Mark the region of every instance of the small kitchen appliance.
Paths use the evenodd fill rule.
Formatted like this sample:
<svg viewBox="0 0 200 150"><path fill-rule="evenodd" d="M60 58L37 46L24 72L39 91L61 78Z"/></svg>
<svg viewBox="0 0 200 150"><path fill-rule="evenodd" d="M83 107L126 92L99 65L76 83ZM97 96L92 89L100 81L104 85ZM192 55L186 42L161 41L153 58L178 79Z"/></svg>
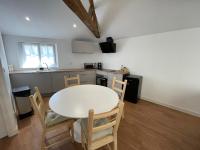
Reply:
<svg viewBox="0 0 200 150"><path fill-rule="evenodd" d="M84 69L95 69L96 67L95 63L84 63Z"/></svg>
<svg viewBox="0 0 200 150"><path fill-rule="evenodd" d="M100 62L98 62L97 67L97 69L101 70L102 68L102 63Z"/></svg>

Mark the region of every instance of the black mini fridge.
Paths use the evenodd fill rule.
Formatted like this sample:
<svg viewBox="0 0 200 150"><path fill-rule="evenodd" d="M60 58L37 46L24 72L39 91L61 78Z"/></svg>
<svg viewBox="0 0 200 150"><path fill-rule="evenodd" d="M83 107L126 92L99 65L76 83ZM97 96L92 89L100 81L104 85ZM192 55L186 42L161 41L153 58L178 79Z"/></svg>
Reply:
<svg viewBox="0 0 200 150"><path fill-rule="evenodd" d="M127 80L127 85L125 93L124 100L135 103L137 103L140 98L141 94L142 82L142 76L136 75L125 75L123 79L123 80Z"/></svg>

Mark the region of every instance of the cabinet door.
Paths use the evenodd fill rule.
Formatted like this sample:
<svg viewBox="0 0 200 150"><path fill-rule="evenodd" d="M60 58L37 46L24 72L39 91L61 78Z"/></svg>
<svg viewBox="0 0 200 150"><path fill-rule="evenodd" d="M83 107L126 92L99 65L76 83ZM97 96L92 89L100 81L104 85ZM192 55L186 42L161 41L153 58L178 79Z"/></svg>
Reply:
<svg viewBox="0 0 200 150"><path fill-rule="evenodd" d="M30 86L30 85L26 83L26 79L27 80L25 77L27 77L23 74L10 74L10 79L12 88L17 88L15 87L23 86L24 83L22 85L22 81L23 82L25 82L25 86L26 85Z"/></svg>
<svg viewBox="0 0 200 150"><path fill-rule="evenodd" d="M70 71L69 73L69 77L74 77L79 74L79 76L81 72L79 71Z"/></svg>
<svg viewBox="0 0 200 150"><path fill-rule="evenodd" d="M96 75L95 71L85 71L80 73L80 78L81 84L96 84Z"/></svg>
<svg viewBox="0 0 200 150"><path fill-rule="evenodd" d="M80 83L83 84L95 84L96 82L96 75L95 71L91 70L90 72L90 70L86 71L88 70L84 71L70 72L69 75L71 77L76 76L78 73L80 77Z"/></svg>
<svg viewBox="0 0 200 150"><path fill-rule="evenodd" d="M98 43L94 42L80 41L72 41L72 53L94 53L98 51L100 51Z"/></svg>
<svg viewBox="0 0 200 150"><path fill-rule="evenodd" d="M52 74L51 72L52 80L52 88L53 86L52 90L53 88L52 92L56 92L62 89L64 89L64 76L65 76L69 77L69 73L67 72L53 72Z"/></svg>
<svg viewBox="0 0 200 150"><path fill-rule="evenodd" d="M34 86L38 86L38 87L40 90L42 94L51 93L52 93L52 82L50 73L39 73L35 74L36 78L35 76L36 81L33 82ZM34 77L33 78L34 80Z"/></svg>
<svg viewBox="0 0 200 150"><path fill-rule="evenodd" d="M13 88L21 86L28 86L31 88L32 94L34 91L34 87L37 86L42 94L51 93L52 91L52 84L51 77L50 73L46 73L42 72L43 73L30 73L14 74L10 75L11 79L11 83L12 87Z"/></svg>

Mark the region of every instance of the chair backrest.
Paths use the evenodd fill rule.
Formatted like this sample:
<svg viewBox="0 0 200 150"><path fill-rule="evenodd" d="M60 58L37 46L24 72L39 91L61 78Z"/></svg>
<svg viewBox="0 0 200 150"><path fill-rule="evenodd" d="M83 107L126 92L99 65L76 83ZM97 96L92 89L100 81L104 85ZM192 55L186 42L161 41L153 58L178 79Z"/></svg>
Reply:
<svg viewBox="0 0 200 150"><path fill-rule="evenodd" d="M126 90L127 80L123 81L125 82L116 79L116 77L114 77L113 80L112 85L112 89L118 93L120 97L120 101L121 99L123 102L124 98L125 90Z"/></svg>
<svg viewBox="0 0 200 150"><path fill-rule="evenodd" d="M66 88L71 86L80 85L80 77L77 73L77 75L73 77L70 77L64 76L65 89Z"/></svg>
<svg viewBox="0 0 200 150"><path fill-rule="evenodd" d="M35 87L35 93L33 95L29 96L31 102L34 109L35 113L37 113L41 122L43 127L45 127L45 120L44 122L45 118L45 107L44 102L41 95L39 90L38 87Z"/></svg>
<svg viewBox="0 0 200 150"><path fill-rule="evenodd" d="M94 114L94 110L90 110L89 112L88 123L87 130L88 134L88 145L91 145L92 143L92 139L93 133L99 132L108 129L112 128L112 134L110 135L105 135L105 137L101 137L101 138L105 138L107 136L117 136L117 133L118 129L122 114L124 106L124 102L122 101L120 101L117 107L114 109L108 112L99 114ZM97 125L94 123L99 120L99 121L103 119L107 120L106 121Z"/></svg>

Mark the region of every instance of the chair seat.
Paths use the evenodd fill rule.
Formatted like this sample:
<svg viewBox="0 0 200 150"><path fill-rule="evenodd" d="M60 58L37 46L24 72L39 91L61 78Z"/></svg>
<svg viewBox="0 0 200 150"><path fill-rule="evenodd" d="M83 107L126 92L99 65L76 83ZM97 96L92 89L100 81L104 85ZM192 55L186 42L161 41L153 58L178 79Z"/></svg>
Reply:
<svg viewBox="0 0 200 150"><path fill-rule="evenodd" d="M92 137L92 141L99 139L108 135L111 135L113 130L113 128L109 128L98 132L93 133ZM82 119L81 122L81 127L83 131L83 132L85 135L86 138L87 136L87 125L88 119ZM97 127L101 125L105 124L109 122L108 119L103 118L103 119L96 120L94 124L94 127Z"/></svg>
<svg viewBox="0 0 200 150"><path fill-rule="evenodd" d="M57 114L54 112L50 110L51 111L48 111L46 115L45 120L46 127L50 127L65 121L69 119L69 118L61 116L62 115Z"/></svg>

